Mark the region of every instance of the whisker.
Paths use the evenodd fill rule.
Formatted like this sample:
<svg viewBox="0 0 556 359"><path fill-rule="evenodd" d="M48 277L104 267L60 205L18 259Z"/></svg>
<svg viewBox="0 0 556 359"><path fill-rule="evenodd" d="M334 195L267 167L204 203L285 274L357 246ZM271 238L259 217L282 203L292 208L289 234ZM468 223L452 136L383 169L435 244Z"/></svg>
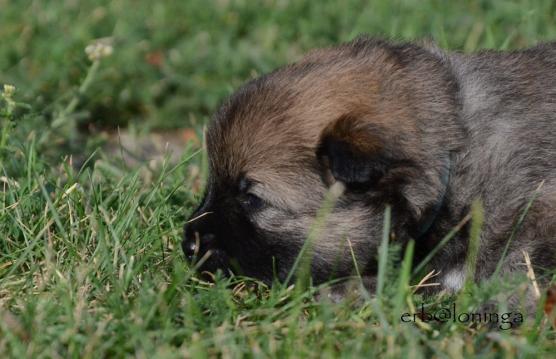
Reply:
<svg viewBox="0 0 556 359"><path fill-rule="evenodd" d="M185 222L185 224L188 224L193 222L209 214L210 214L214 213L212 212L208 211L210 212L205 212L197 216L196 217Z"/></svg>

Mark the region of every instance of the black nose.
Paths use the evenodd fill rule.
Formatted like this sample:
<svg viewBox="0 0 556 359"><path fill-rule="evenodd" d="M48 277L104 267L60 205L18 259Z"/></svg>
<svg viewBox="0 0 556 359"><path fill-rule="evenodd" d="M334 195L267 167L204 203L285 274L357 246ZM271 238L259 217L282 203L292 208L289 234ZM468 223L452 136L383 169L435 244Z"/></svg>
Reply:
<svg viewBox="0 0 556 359"><path fill-rule="evenodd" d="M191 215L184 227L184 239L182 243L182 248L185 255L188 260L198 260L202 258L204 254L215 247L217 238L216 233L218 226L217 218L214 207L215 199L213 187L209 183L203 199L198 207Z"/></svg>
<svg viewBox="0 0 556 359"><path fill-rule="evenodd" d="M196 242L192 241L187 241L189 240L185 239L182 242L182 248L185 255L188 260L191 260L195 255L198 250L198 246Z"/></svg>
<svg viewBox="0 0 556 359"><path fill-rule="evenodd" d="M198 260L210 250L215 249L216 243L216 236L214 232L215 226L212 219L212 213L208 212L206 215L200 216L195 213L185 226L184 231L184 239L182 242L182 248L185 255L188 260Z"/></svg>

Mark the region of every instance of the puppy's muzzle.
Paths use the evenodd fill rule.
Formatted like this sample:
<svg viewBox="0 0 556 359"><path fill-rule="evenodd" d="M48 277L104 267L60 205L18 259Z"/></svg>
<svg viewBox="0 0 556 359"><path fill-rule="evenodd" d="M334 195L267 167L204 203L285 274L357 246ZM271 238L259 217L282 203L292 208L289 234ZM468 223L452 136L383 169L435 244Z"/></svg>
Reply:
<svg viewBox="0 0 556 359"><path fill-rule="evenodd" d="M184 235L184 239L182 242L182 248L185 255L190 262L201 258L206 255L210 251L216 250L216 236L214 232L214 225L210 219L204 217L212 215L209 212L207 215L199 216L193 216L185 226Z"/></svg>

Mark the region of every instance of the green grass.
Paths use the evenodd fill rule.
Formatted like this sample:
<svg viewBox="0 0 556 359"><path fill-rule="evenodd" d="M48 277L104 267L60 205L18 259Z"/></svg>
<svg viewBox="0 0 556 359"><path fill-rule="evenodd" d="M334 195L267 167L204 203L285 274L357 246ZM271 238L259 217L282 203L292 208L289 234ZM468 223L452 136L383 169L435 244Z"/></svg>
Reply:
<svg viewBox="0 0 556 359"><path fill-rule="evenodd" d="M270 289L247 278L217 279L214 285L200 281L184 261L179 246L184 220L200 197L198 185L202 157L194 146L184 147L180 163L129 168L120 158L99 149L105 140L103 130L126 126L145 132L159 128L193 127L199 132L220 100L246 79L298 58L307 49L347 40L363 32L403 39L433 37L444 47L469 51L481 48L516 48L556 38L556 5L548 0L447 2L443 1L262 1L256 5L250 1L46 1L20 2L0 0L0 84L15 84L15 94L0 99L0 357L202 357L209 356L368 357L374 354L395 357L536 357L556 353L556 333L537 318L516 330L491 331L458 323L401 323L400 315L420 308L423 298L412 294L411 286L419 281L411 275L411 252L404 253L389 244L386 235L380 253L380 296L336 304L313 301L313 287L302 291L278 285ZM478 286L470 284L459 298L440 297L423 301L434 308L456 299L461 311L471 310L488 298L494 298L526 281L517 277L516 281L496 281ZM109 38L114 50L112 55L92 64L83 49L97 38ZM404 258L400 266L393 264L393 257Z"/></svg>

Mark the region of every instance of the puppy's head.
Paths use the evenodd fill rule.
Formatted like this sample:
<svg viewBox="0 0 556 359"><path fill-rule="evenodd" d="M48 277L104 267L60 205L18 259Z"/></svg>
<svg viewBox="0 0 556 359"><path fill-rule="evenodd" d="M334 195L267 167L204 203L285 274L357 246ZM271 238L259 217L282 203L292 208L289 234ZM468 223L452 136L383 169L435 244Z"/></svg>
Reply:
<svg viewBox="0 0 556 359"><path fill-rule="evenodd" d="M334 182L341 181L345 188L312 244L312 276L316 282L351 274L354 264L352 251L359 268L369 275L375 266L376 249L382 232L383 214L386 205L391 205L394 219L393 232L402 240L415 236L426 215L443 194L442 178L449 153L457 148L461 138L461 129L455 124L456 106L454 83L440 60L426 50L412 45L394 45L378 40L360 39L338 47L315 51L297 63L280 69L244 85L218 110L206 133L210 176L203 200L186 225L183 249L189 257L203 258L203 270L230 269L269 282L276 276L279 280L286 277L306 239L327 191Z"/></svg>

